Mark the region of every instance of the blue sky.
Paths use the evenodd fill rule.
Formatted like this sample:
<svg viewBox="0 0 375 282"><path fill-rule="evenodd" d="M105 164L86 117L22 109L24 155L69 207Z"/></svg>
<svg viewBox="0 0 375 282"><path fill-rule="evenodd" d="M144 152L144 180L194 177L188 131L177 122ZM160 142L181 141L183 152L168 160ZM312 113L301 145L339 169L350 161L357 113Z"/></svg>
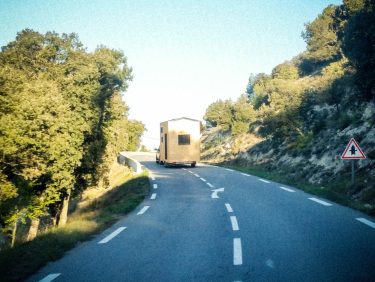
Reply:
<svg viewBox="0 0 375 282"><path fill-rule="evenodd" d="M88 50L93 50L100 44L113 48L123 50L134 73L134 79L124 96L124 100L130 107L130 117L144 122L148 130L145 134L143 140L148 147L155 147L158 142L159 123L166 120L185 116L198 119L202 119L208 105L219 99L237 99L245 90L250 73L270 72L276 65L292 58L305 49L305 43L300 35L304 28L304 23L311 21L329 4L339 5L343 1L331 0L222 0L212 1L184 0L156 1L146 0L120 1L108 0L76 1L72 0L62 1L0 0L0 46L5 45L14 39L17 32L25 28L31 28L42 33L53 30L59 33L77 33Z"/></svg>

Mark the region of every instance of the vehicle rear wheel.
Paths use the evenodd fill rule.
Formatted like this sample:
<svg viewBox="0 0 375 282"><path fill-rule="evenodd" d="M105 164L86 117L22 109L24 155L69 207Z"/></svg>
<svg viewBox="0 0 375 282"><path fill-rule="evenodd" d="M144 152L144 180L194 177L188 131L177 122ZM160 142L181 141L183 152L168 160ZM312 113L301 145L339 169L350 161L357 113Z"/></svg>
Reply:
<svg viewBox="0 0 375 282"><path fill-rule="evenodd" d="M196 163L194 161L192 164L191 162L191 167L195 167L196 165Z"/></svg>

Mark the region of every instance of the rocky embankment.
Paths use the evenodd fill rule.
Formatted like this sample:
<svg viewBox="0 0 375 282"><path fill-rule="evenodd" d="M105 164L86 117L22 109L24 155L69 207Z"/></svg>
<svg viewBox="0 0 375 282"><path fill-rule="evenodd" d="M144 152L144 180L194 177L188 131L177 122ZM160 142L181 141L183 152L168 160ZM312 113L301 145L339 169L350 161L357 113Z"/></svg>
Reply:
<svg viewBox="0 0 375 282"><path fill-rule="evenodd" d="M227 163L239 166L258 166L269 171L276 171L281 174L324 188L332 189L336 192L341 193L353 200L361 202L369 209L374 209L375 205L375 126L374 122L375 112L375 105L371 103L362 107L359 118L358 113L348 113L348 115L358 116L356 122L341 130L327 128L321 131L317 135L312 137L302 144L294 142L269 140L258 137L254 134L245 134L235 137L229 132L223 132L217 127L205 130L202 136L202 160L213 163ZM356 179L354 187L350 184L351 160L342 160L340 157L349 141L353 136L357 141L367 157L366 159L355 161L355 171ZM308 114L316 115L324 111L329 111L329 108L316 107Z"/></svg>

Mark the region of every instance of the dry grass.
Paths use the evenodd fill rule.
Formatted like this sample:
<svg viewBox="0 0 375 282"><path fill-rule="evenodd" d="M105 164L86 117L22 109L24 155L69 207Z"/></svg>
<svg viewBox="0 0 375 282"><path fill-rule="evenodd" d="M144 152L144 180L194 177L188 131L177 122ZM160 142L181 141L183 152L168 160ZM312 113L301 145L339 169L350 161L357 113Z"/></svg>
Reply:
<svg viewBox="0 0 375 282"><path fill-rule="evenodd" d="M103 191L90 192L87 196L84 206L80 206L69 218L68 222L64 227L52 228L40 235L32 241L17 245L12 249L8 249L0 252L0 265L1 281L22 281L35 272L50 261L56 260L63 256L65 252L77 245L77 243L91 239L94 235L107 228L114 223L122 216L131 211L148 195L150 187L147 172L134 177L126 176L118 167L118 171L113 176L113 183L117 184L111 189L107 189Z"/></svg>

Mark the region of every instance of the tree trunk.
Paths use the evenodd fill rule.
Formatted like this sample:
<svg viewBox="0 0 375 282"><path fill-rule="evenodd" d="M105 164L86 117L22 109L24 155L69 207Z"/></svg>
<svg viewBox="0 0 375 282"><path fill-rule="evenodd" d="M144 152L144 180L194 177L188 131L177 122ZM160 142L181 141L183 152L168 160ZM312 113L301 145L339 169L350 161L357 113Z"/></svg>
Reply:
<svg viewBox="0 0 375 282"><path fill-rule="evenodd" d="M56 227L57 226L58 218L58 214L56 213L57 214L52 217L53 227Z"/></svg>
<svg viewBox="0 0 375 282"><path fill-rule="evenodd" d="M5 237L2 231L2 226L0 223L0 252L4 246L5 242Z"/></svg>
<svg viewBox="0 0 375 282"><path fill-rule="evenodd" d="M18 222L18 218L14 223L13 231L12 232L12 236L11 247L13 248L15 244L16 240L17 228Z"/></svg>
<svg viewBox="0 0 375 282"><path fill-rule="evenodd" d="M32 241L37 235L39 227L40 221L40 219L38 218L34 219L32 219L30 228L28 233L27 240L28 241Z"/></svg>
<svg viewBox="0 0 375 282"><path fill-rule="evenodd" d="M66 197L63 202L63 206L61 212L58 224L58 226L64 226L66 224L68 217L68 211L70 196L70 192Z"/></svg>

